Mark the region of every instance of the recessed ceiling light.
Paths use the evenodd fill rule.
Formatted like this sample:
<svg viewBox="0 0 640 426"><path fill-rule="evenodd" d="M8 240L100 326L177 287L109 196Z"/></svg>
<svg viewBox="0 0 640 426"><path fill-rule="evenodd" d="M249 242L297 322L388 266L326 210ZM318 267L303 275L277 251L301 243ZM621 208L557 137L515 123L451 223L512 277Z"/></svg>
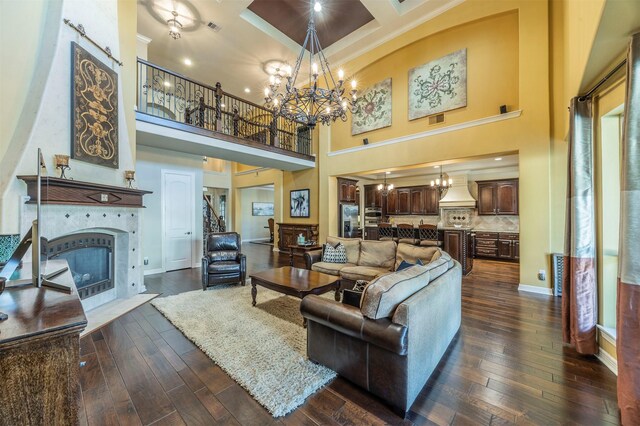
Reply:
<svg viewBox="0 0 640 426"><path fill-rule="evenodd" d="M250 88L245 88L244 91L246 93L250 93L251 92Z"/></svg>
<svg viewBox="0 0 640 426"><path fill-rule="evenodd" d="M392 173L389 171L384 172L388 175Z"/></svg>
<svg viewBox="0 0 640 426"><path fill-rule="evenodd" d="M172 84L168 81L164 81L164 86L166 87L170 87L171 85Z"/></svg>
<svg viewBox="0 0 640 426"><path fill-rule="evenodd" d="M315 2L314 6L314 10L317 12L320 12L322 8L321 3L319 2Z"/></svg>
<svg viewBox="0 0 640 426"><path fill-rule="evenodd" d="M188 66L191 66L192 65L192 61L188 58L185 58L184 60L184 64Z"/></svg>
<svg viewBox="0 0 640 426"><path fill-rule="evenodd" d="M432 167L436 169L437 169L440 167L437 165L435 166Z"/></svg>
<svg viewBox="0 0 640 426"><path fill-rule="evenodd" d="M499 157L495 158L495 161L501 161L502 159L502 157Z"/></svg>

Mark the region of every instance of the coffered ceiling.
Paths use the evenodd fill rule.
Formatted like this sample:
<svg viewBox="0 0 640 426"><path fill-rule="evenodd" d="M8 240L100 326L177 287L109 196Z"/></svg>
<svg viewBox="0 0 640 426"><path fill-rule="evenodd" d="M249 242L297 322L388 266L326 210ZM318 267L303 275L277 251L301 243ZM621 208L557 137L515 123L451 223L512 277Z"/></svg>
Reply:
<svg viewBox="0 0 640 426"><path fill-rule="evenodd" d="M262 104L262 92L268 78L263 69L265 62L276 59L293 65L301 49L301 35L306 30L309 8L308 0L138 0L137 22L139 34L149 39L147 60L207 84L221 82L224 90ZM331 66L335 68L463 2L463 0L321 0L322 9L316 16L319 37ZM178 13L178 19L184 26L182 38L175 40L169 37L166 20L170 19L173 9ZM185 66L184 59L189 59L193 65ZM345 69L346 76L350 76L354 71Z"/></svg>

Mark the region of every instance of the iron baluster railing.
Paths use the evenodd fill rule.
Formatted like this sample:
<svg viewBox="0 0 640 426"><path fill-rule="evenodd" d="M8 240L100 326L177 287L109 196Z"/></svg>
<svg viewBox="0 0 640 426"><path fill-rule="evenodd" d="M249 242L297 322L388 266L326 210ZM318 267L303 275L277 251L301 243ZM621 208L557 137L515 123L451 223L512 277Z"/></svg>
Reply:
<svg viewBox="0 0 640 426"><path fill-rule="evenodd" d="M303 124L275 114L270 110L262 106L225 92L219 82L214 87L194 81L186 77L138 58L138 112L233 136L305 155L313 155L310 129Z"/></svg>

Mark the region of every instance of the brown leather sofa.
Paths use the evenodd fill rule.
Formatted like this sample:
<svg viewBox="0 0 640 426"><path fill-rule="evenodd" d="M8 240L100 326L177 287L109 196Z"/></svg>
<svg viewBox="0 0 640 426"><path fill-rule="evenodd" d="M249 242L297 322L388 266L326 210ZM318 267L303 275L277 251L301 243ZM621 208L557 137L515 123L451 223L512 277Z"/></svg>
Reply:
<svg viewBox="0 0 640 426"><path fill-rule="evenodd" d="M205 251L207 254L202 259L202 285L204 291L210 286L222 284L237 283L245 285L246 273L246 256L241 253L241 243L240 234L233 232L226 232L222 233L212 233L207 236Z"/></svg>
<svg viewBox="0 0 640 426"><path fill-rule="evenodd" d="M312 295L305 297L301 303L301 313L307 320L307 353L310 360L326 366L350 381L383 399L400 415L404 417L452 342L461 324L461 265L444 252L442 257L424 266L414 266L399 272L390 273L379 277L368 284L363 293L359 308Z"/></svg>

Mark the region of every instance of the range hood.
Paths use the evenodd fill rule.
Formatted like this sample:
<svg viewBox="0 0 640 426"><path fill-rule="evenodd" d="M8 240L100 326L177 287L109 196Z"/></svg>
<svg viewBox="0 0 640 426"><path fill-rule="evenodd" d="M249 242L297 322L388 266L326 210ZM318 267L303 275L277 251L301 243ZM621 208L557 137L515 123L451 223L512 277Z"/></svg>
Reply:
<svg viewBox="0 0 640 426"><path fill-rule="evenodd" d="M468 189L468 180L467 175L458 175L449 177L452 179L452 186L447 191L444 197L439 202L439 208L452 208L467 207L474 208L476 205L476 200L471 195Z"/></svg>

